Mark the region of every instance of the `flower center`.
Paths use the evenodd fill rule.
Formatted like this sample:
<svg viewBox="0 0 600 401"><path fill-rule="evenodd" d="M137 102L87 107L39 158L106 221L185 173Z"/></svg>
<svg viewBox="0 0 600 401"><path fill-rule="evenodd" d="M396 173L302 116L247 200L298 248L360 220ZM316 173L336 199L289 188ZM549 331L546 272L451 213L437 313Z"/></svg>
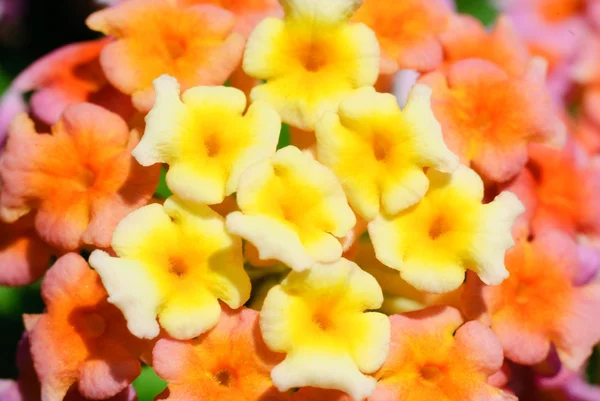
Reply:
<svg viewBox="0 0 600 401"><path fill-rule="evenodd" d="M179 278L183 278L186 274L188 270L188 266L184 259L180 257L173 257L169 258L169 273Z"/></svg>
<svg viewBox="0 0 600 401"><path fill-rule="evenodd" d="M327 310L319 310L313 314L312 320L317 326L320 330L325 331L329 330L333 328L334 324L333 320Z"/></svg>
<svg viewBox="0 0 600 401"><path fill-rule="evenodd" d="M221 150L221 144L218 137L215 134L207 136L204 140L204 143L206 151L207 157L212 158L217 157Z"/></svg>
<svg viewBox="0 0 600 401"><path fill-rule="evenodd" d="M442 369L438 366L432 364L428 364L420 368L419 372L422 378L428 381L436 381L442 377L443 373Z"/></svg>
<svg viewBox="0 0 600 401"><path fill-rule="evenodd" d="M96 174L90 169L86 167L83 167L77 176L76 179L79 184L84 191L86 191L91 188L95 184L96 180Z"/></svg>
<svg viewBox="0 0 600 401"><path fill-rule="evenodd" d="M106 329L106 321L100 314L91 309L87 309L74 310L69 319L71 323L82 336L89 339L94 339L103 335Z"/></svg>
<svg viewBox="0 0 600 401"><path fill-rule="evenodd" d="M316 72L320 70L328 64L329 57L327 47L322 43L312 41L301 46L299 50L299 59L306 71L311 72Z"/></svg>
<svg viewBox="0 0 600 401"><path fill-rule="evenodd" d="M233 379L231 375L228 370L223 369L216 372L213 376L215 380L219 385L220 386L225 387L229 387L233 384Z"/></svg>
<svg viewBox="0 0 600 401"><path fill-rule="evenodd" d="M390 147L389 142L380 136L375 136L372 146L374 156L377 161L382 161L387 158Z"/></svg>
<svg viewBox="0 0 600 401"><path fill-rule="evenodd" d="M178 59L184 55L186 51L187 46L186 39L184 38L173 36L169 36L165 41L168 53L170 57L174 60Z"/></svg>
<svg viewBox="0 0 600 401"><path fill-rule="evenodd" d="M428 234L431 239L434 240L446 234L452 230L451 224L446 216L440 215L435 218L431 224L429 228Z"/></svg>

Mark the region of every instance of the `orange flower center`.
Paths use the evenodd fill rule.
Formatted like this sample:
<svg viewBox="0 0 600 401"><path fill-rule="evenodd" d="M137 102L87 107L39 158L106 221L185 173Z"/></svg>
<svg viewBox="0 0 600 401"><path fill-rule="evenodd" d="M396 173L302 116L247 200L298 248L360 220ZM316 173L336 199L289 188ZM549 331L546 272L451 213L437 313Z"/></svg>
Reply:
<svg viewBox="0 0 600 401"><path fill-rule="evenodd" d="M97 312L95 307L89 308L82 307L74 309L69 316L69 322L82 337L89 339L94 339L103 335L106 329L106 320Z"/></svg>
<svg viewBox="0 0 600 401"><path fill-rule="evenodd" d="M390 148L390 144L388 140L380 135L376 135L373 140L372 148L374 156L377 161L384 161L387 157L389 153Z"/></svg>
<svg viewBox="0 0 600 401"><path fill-rule="evenodd" d="M326 43L317 41L310 41L299 45L297 52L297 56L299 61L306 71L311 72L317 72L324 68L329 62L331 58L329 47Z"/></svg>
<svg viewBox="0 0 600 401"><path fill-rule="evenodd" d="M170 257L169 260L169 273L178 277L179 278L184 278L188 271L189 267L185 260L180 257Z"/></svg>
<svg viewBox="0 0 600 401"><path fill-rule="evenodd" d="M450 221L448 217L442 214L434 218L429 228L428 234L431 239L434 240L438 238L451 231L452 231L452 226Z"/></svg>
<svg viewBox="0 0 600 401"><path fill-rule="evenodd" d="M221 142L216 134L207 136L204 140L204 145L206 149L207 156L210 158L213 158L218 156L221 150Z"/></svg>
<svg viewBox="0 0 600 401"><path fill-rule="evenodd" d="M440 379L444 374L442 367L436 365L430 364L426 364L420 368L419 372L422 378L428 381L436 381Z"/></svg>
<svg viewBox="0 0 600 401"><path fill-rule="evenodd" d="M234 381L234 380L230 372L226 369L224 369L217 371L213 376L214 380L218 383L219 386L224 387L231 387Z"/></svg>

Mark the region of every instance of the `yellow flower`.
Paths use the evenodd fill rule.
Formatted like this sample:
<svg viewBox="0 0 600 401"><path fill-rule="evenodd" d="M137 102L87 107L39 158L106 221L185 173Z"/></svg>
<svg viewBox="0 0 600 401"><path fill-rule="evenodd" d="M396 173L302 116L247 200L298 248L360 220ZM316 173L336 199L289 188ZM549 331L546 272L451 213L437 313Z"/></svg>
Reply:
<svg viewBox="0 0 600 401"><path fill-rule="evenodd" d="M377 371L388 355L390 339L390 323L388 318L380 313L363 311L380 308L383 300L381 289L374 278L362 270L354 263L344 258L333 264L316 264L309 270L302 272L291 272L281 284L270 290L264 302L260 320L260 327L267 346L274 351L287 354L285 360L274 368L271 374L273 381L280 391L296 387L310 386L344 391L359 401L369 396L375 388L376 380L362 374Z"/></svg>
<svg viewBox="0 0 600 401"><path fill-rule="evenodd" d="M318 160L333 170L344 187L350 203L355 211L368 221L374 219L381 209L385 214L394 214L418 202L426 194L429 184L423 168L430 167L443 172L451 173L458 167L459 161L457 156L450 152L444 143L441 128L430 108L431 88L417 84L411 91L405 110L401 111L393 95L376 93L372 87L358 90L355 94L341 102L338 114L326 113L316 127Z"/></svg>
<svg viewBox="0 0 600 401"><path fill-rule="evenodd" d="M152 109L146 118L146 128L144 136L132 153L141 165L146 166L161 162L169 164L170 168L166 176L167 184L174 194L185 200L208 204L221 203L225 197L235 192L241 173L249 166L267 158L275 152L279 136L281 121L276 112L265 103L257 102L250 106L245 116L241 115L246 108L246 98L243 92L233 88L221 87L197 87L189 89L180 96L179 85L175 78L164 75L154 81L156 99Z"/></svg>
<svg viewBox="0 0 600 401"><path fill-rule="evenodd" d="M454 174L445 174L430 169L427 174L430 184L428 192L420 202L394 216L381 215L369 224L369 231L377 257L383 264L400 271L402 278L420 290L437 293L448 292L457 288L463 283L467 269L474 271L487 285L498 285L509 275L503 263L505 252L514 245L511 233L512 224L525 209L516 196L509 192L503 192L488 204L482 204L484 189L482 180L475 172L461 165Z"/></svg>
<svg viewBox="0 0 600 401"><path fill-rule="evenodd" d="M154 338L160 333L156 317L169 335L177 339L189 339L209 330L218 322L221 310L218 298L234 309L243 305L249 298L251 286L250 281L243 268L241 240L230 235L225 229L223 218L207 206L187 204L173 197L166 200L164 206L152 204L137 210L120 222L113 236L112 246L118 257L112 257L100 250L94 251L90 257L90 263L100 275L109 295L109 301L121 309L127 320L129 331L141 338Z"/></svg>
<svg viewBox="0 0 600 401"><path fill-rule="evenodd" d="M267 18L258 25L248 40L243 62L243 69L249 75L267 82L252 89L251 96L252 100L265 100L275 107L286 123L306 131L312 131L324 111L336 111L340 101L358 88L374 85L379 73L379 47L375 34L365 24L348 22L351 17L363 1L357 0L279 0L285 11L285 20Z"/></svg>
<svg viewBox="0 0 600 401"><path fill-rule="evenodd" d="M293 269L299 271L310 268L315 262L329 263L338 260L342 254L342 247L338 239L346 235L356 223L356 218L349 206L342 188L335 176L330 170L296 148L289 146L278 151L271 159L251 166L240 178L237 199L241 212L233 212L227 216L227 227L229 231L240 236L249 241L258 249L261 260L273 259L281 261Z"/></svg>

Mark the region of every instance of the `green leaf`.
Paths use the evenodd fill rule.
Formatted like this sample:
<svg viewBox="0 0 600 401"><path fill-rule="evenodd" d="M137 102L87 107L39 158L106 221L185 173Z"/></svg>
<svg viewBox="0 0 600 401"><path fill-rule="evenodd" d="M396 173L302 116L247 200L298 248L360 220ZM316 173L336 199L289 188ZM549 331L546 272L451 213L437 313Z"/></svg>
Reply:
<svg viewBox="0 0 600 401"><path fill-rule="evenodd" d="M492 4L492 0L456 0L456 5L459 12L467 14L471 14L480 20L486 25L492 24L496 19L498 15L498 12Z"/></svg>
<svg viewBox="0 0 600 401"><path fill-rule="evenodd" d="M277 144L277 149L280 149L289 145L290 145L291 141L290 132L290 128L288 124L283 123L281 127L281 128L278 145Z"/></svg>
<svg viewBox="0 0 600 401"><path fill-rule="evenodd" d="M144 366L142 369L142 373L138 376L133 383L135 389L138 397L138 401L151 401L167 387L167 383L156 374L152 367L148 366Z"/></svg>
<svg viewBox="0 0 600 401"><path fill-rule="evenodd" d="M1 96L6 89L7 89L10 84L11 80L10 76L7 74L1 69L0 70L0 94Z"/></svg>
<svg viewBox="0 0 600 401"><path fill-rule="evenodd" d="M165 199L172 195L172 193L168 187L166 183L166 174L167 170L165 166L161 166L161 172L159 184L155 192L155 196L162 199Z"/></svg>

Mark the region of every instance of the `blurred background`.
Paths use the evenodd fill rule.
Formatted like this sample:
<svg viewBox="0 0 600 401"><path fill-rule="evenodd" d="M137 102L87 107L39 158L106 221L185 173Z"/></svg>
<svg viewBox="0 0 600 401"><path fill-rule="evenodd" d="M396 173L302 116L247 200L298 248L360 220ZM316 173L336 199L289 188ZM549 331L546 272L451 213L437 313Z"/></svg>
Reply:
<svg viewBox="0 0 600 401"><path fill-rule="evenodd" d="M0 0L0 95L5 91L14 77L32 62L41 56L66 44L95 38L99 35L87 29L84 22L86 17L101 6L90 0ZM17 343L23 330L21 319L22 313L41 313L44 307L39 294L40 282L30 286L17 288L0 287L0 378L15 378L17 374L15 363L15 352ZM140 401L151 401L166 385L157 377L150 368L145 368L143 373L134 384ZM488 0L456 0L458 11L476 16L488 25L496 19L496 12Z"/></svg>

